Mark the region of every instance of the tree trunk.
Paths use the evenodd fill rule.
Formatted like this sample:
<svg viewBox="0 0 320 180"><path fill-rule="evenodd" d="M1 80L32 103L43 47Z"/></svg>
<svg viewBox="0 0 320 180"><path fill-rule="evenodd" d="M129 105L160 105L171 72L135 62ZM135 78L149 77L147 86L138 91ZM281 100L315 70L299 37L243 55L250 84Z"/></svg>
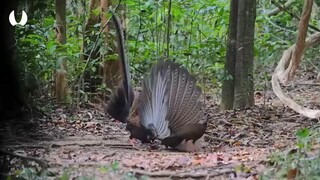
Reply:
<svg viewBox="0 0 320 180"><path fill-rule="evenodd" d="M67 73L66 60L64 56L65 55L64 50L65 52L64 48L60 48L62 49L58 49L62 60L58 60L57 64L59 69L56 69L55 80L55 94L58 102L61 102L66 96L66 77ZM62 45L66 43L66 0L57 0L55 1L56 21L56 28L55 26L56 34L56 38L60 45L61 43Z"/></svg>
<svg viewBox="0 0 320 180"><path fill-rule="evenodd" d="M84 30L83 45L82 47L81 60L87 60L89 54L91 49L88 49L87 46L88 45L87 41L94 42L96 38L96 36L92 36L91 32L94 30L94 25L98 23L99 23L99 14L96 14L95 11L100 5L100 0L90 0L89 9L89 16L87 21L86 22ZM94 59L100 56L97 49L96 52L92 55L91 59Z"/></svg>
<svg viewBox="0 0 320 180"><path fill-rule="evenodd" d="M111 25L113 25L113 22L109 22L107 26L103 29L105 38L104 40L106 45L110 47L114 51L108 51L106 55L102 59L104 63L103 70L103 83L105 83L108 88L113 88L119 84L119 72L120 74L119 67L119 59L113 60L114 59L110 59L107 57L112 57L111 55L115 54L116 51L117 53L117 48L114 44L114 37L110 37L109 32ZM107 18L106 15L108 11L108 8L111 4L111 0L101 0L101 7L102 11L101 16L101 24L103 25L107 22Z"/></svg>
<svg viewBox="0 0 320 180"><path fill-rule="evenodd" d="M254 59L254 35L255 29L256 9L256 0L247 0L247 4L246 5L247 7L246 12L247 10L246 16L247 22L246 20L245 41L246 52L245 55L245 68L247 71L247 78L248 84L247 88L248 94L248 106L253 106L254 104L254 80L253 71L254 65L253 67Z"/></svg>
<svg viewBox="0 0 320 180"><path fill-rule="evenodd" d="M90 59L88 59L89 55L92 50L91 48L88 48L88 42L92 43L96 41L97 36L92 34L92 32L97 32L97 27L94 26L99 23L100 19L99 14L95 13L96 11L100 6L100 0L90 0L89 7L89 16L87 21L86 22L84 30L83 44L81 50L81 54L80 59L84 61L91 61L92 59L96 59L100 57L99 50L99 45L91 55ZM83 90L86 92L96 92L96 86L100 84L102 82L98 78L94 78L98 76L98 72L94 72L92 75L90 70L87 70L83 73L85 73L84 78L84 83L85 85ZM96 69L99 69L99 66L96 66Z"/></svg>
<svg viewBox="0 0 320 180"><path fill-rule="evenodd" d="M247 103L248 105L247 98L248 97L247 90L247 86L248 86L246 78L247 78L247 73L245 67L245 61L244 56L246 47L244 47L245 33L246 23L246 1L244 0L240 2L239 1L238 11L237 34L236 51L237 49L236 55L235 78L234 100L234 108L242 107L246 106Z"/></svg>
<svg viewBox="0 0 320 180"><path fill-rule="evenodd" d="M222 96L221 105L220 105L222 110L231 109L233 108L234 94L235 65L236 59L236 44L237 26L238 4L238 0L231 0L230 10L229 21L229 31L228 38L227 51L226 56L225 71L224 75L226 78L223 83L222 88Z"/></svg>
<svg viewBox="0 0 320 180"><path fill-rule="evenodd" d="M244 0L236 2L231 1L230 23L229 28L230 28L228 44L226 66L225 66L227 74L233 76L233 80L229 80L225 81L223 85L222 94L221 109L234 109L246 107L254 105L253 65L254 51L254 30L255 26L256 6L256 0ZM236 7L237 15L235 15L235 9Z"/></svg>

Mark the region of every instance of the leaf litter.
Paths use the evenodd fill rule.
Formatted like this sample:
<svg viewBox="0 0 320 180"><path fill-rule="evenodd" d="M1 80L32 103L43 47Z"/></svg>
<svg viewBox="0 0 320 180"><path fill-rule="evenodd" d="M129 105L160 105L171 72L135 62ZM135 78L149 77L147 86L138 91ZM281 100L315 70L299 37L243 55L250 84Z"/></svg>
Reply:
<svg viewBox="0 0 320 180"><path fill-rule="evenodd" d="M98 179L121 177L128 172L137 177L144 175L150 178L172 177L181 178L210 178L243 179L257 179L257 175L265 169L265 163L270 153L279 150L289 149L295 147L296 131L304 127L311 127L318 122L299 115L283 105L275 96L271 90L255 91L255 106L250 108L223 112L219 112L218 98L207 95L207 111L209 118L208 128L204 136L198 143L202 148L200 152L192 153L177 152L166 148L158 144L142 144L138 142L132 144L129 139L129 134L125 129L125 125L114 122L101 110L95 107L85 107L71 110L65 107L58 106L52 109L51 113L41 118L27 131L21 127L16 126L16 141L11 141L9 137L4 148L11 152L44 160L49 162L51 170L56 172L56 176L62 176L66 167L73 168L72 177L78 177L86 175L92 175ZM301 100L305 106L319 108L319 86L287 86L288 92L296 100ZM293 175L296 173L296 169L292 169L289 174ZM303 77L313 77L304 73ZM105 166L107 170L103 170Z"/></svg>

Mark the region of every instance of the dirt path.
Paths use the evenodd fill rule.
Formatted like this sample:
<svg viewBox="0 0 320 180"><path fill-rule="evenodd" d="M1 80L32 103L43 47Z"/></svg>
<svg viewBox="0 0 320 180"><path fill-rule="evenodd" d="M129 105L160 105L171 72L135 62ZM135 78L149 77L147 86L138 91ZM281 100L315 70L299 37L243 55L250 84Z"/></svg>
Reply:
<svg viewBox="0 0 320 180"><path fill-rule="evenodd" d="M22 129L11 124L11 131L15 136L9 135L6 127L2 125L1 132L6 136L5 141L6 146L2 149L13 153L36 158L49 164L50 168L45 171L50 173L50 177L85 177L97 179L126 179L136 177L148 177L148 179L188 178L195 179L256 179L258 173L264 170L266 159L270 153L279 150L289 149L295 145L295 134L297 129L314 126L317 122L298 115L278 101L270 90L265 92L256 92L256 106L249 109L219 113L217 104L213 103L214 99L208 98L208 112L210 119L207 131L200 143L203 151L196 153L183 153L166 149L158 144L141 144L137 143L133 146L129 141L128 134L125 130L124 125L113 122L101 111L93 108L84 108L71 113L61 108L53 108L52 112L49 117L44 117L40 119L33 119L30 127L25 125ZM319 86L304 86L299 90L291 91L298 94L295 98L310 99L310 92L315 93L314 97L319 98ZM13 163L19 166L18 160ZM20 129L28 130L20 133Z"/></svg>
<svg viewBox="0 0 320 180"><path fill-rule="evenodd" d="M216 106L209 108L210 122L207 133L202 140L203 151L198 153L181 153L166 149L159 145L142 145L138 143L133 146L129 143L128 133L124 130L124 126L104 119L104 115L93 109L85 110L76 113L78 117L71 121L69 115L63 113L63 109L58 109L48 121L44 119L38 128L38 132L34 130L33 139L25 138L24 142L21 137L19 142L7 142L6 149L13 149L15 153L33 157L50 163L49 171L56 176L62 175L62 169L67 169L71 177L78 177L83 176L101 178L124 177L134 175L144 175L155 178L175 177L180 178L236 178L254 178L258 172L264 169L264 162L269 154L276 149L288 148L294 144L296 129L306 126L311 126L310 122L283 107L273 108L269 106L256 107L246 110L229 112L222 114L216 112ZM43 137L51 137L51 140L43 139ZM85 122L79 119L87 119Z"/></svg>

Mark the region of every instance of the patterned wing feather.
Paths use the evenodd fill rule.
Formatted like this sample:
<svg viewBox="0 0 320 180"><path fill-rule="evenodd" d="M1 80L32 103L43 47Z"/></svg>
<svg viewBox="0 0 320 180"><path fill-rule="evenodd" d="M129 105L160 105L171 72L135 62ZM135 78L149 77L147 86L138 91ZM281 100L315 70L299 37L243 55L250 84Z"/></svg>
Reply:
<svg viewBox="0 0 320 180"><path fill-rule="evenodd" d="M154 65L151 71L150 76L145 79L143 83L143 89L140 96L139 103L139 115L141 123L146 129L151 129L155 136L160 139L166 138L170 135L169 124L167 120L169 105L168 83L170 79L169 76L170 75L167 70L167 67L164 62L157 63L159 64Z"/></svg>

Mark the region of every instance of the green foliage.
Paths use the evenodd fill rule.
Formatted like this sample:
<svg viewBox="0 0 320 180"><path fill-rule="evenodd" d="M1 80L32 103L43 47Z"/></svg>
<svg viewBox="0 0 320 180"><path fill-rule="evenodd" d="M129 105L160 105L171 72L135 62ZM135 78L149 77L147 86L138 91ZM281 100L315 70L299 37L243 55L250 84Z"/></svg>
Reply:
<svg viewBox="0 0 320 180"><path fill-rule="evenodd" d="M289 152L279 152L272 154L269 158L269 165L268 170L261 175L261 179L282 179L287 177L293 174L293 172L298 172L294 175L294 179L320 179L320 165L319 167L320 159L318 153L314 153L314 147L319 145L320 135L319 129L310 131L308 128L304 128L297 131L297 148L292 150Z"/></svg>
<svg viewBox="0 0 320 180"><path fill-rule="evenodd" d="M137 180L137 179L145 180L149 179L145 176L141 176L138 178L133 173L129 172L125 172L121 169L118 161L114 161L114 162L108 165L98 167L92 167L92 171L86 171L84 172L82 168L76 167L78 168L72 167L65 167L59 172L54 173L47 169L43 169L29 168L24 167L19 170L16 170L11 176L7 176L6 180L17 179L23 179L30 180L28 179L39 180L52 179L52 178L60 180L67 180L76 178L82 180L89 180L103 177L106 179L112 179L117 178L115 179L132 180Z"/></svg>
<svg viewBox="0 0 320 180"><path fill-rule="evenodd" d="M50 173L49 173L46 171L36 170L38 169L32 168L22 168L21 170L17 170L12 176L8 176L7 179L7 180L12 179L23 179L30 180L28 179L39 180L44 180L48 178Z"/></svg>
<svg viewBox="0 0 320 180"><path fill-rule="evenodd" d="M124 2L127 10L126 19L127 17L126 35L128 54L131 69L135 82L141 79L142 75L149 71L151 64L160 59L168 58L180 63L187 68L202 81L214 87L220 86L223 80L233 78L223 74L224 63L226 54L226 44L228 32L230 1L218 0L184 0L172 1L171 8L167 1L155 1L129 0ZM17 26L16 36L22 72L21 76L27 88L40 91L42 95L50 95L55 71L59 69L63 58L67 60L68 85L72 91L73 101L77 92L82 101L89 101L91 96L81 87L87 87L88 83L83 85L79 78L88 73L94 79L100 80L101 76L97 72L105 59L113 60L118 57L109 53L112 49L105 42L105 38L109 39L116 34L112 30L106 38L102 36L96 40L102 25L100 22L92 26L88 34L84 32L85 24L89 16L88 11L89 1L72 1L67 4L67 43L63 45L58 44L55 39L54 24L54 0L44 2L37 0L37 5L27 25L23 27ZM257 8L255 39L255 47L256 69L269 66L279 60L282 52L294 43L296 39L298 20L293 15L300 16L304 2L297 1L285 12L281 12L273 16L268 16L267 13L276 7L269 1L259 1ZM94 46L98 48L98 56L93 57L89 62L81 61L81 56L87 57ZM320 24L318 10L314 11L310 24L316 27ZM101 83L95 85L98 91L106 92L110 88ZM314 55L319 53L318 49L311 52L307 59L313 59ZM99 15L101 10L97 7L92 14ZM81 48L84 43L88 49L81 54ZM171 19L168 26L168 16L170 8ZM274 1L281 5L283 1ZM263 76L263 80L269 80ZM169 37L169 44L166 42ZM100 56L104 56L103 60Z"/></svg>
<svg viewBox="0 0 320 180"><path fill-rule="evenodd" d="M17 38L18 42L17 43L19 47L19 57L22 61L20 65L22 66L22 74L21 76L25 78L25 82L30 84L26 84L27 87L34 86L35 81L33 80L38 80L38 83L43 83L40 81L49 81L51 77L53 67L55 66L55 62L51 59L47 57L55 56L54 52L56 48L53 41L51 37L53 32L50 30L54 27L52 25L55 20L51 17L47 17L41 25L37 24L33 25L27 24L25 29L18 29ZM43 26L40 29L39 26Z"/></svg>
<svg viewBox="0 0 320 180"><path fill-rule="evenodd" d="M283 51L285 50L295 43L297 34L300 15L302 13L303 5L304 1L295 1L287 10L283 12L283 11L273 16L268 16L268 12L277 7L269 1L259 1L257 13L256 23L255 44L255 53L257 61L255 62L258 64L269 65L279 61L281 57ZM310 24L316 27L319 27L319 19L318 15L319 10L314 10L313 14L311 18ZM279 0L275 0L276 4L282 6L286 1ZM313 28L309 28L310 32L314 32Z"/></svg>
<svg viewBox="0 0 320 180"><path fill-rule="evenodd" d="M115 171L119 170L119 162L118 161L114 161L111 166L113 171Z"/></svg>
<svg viewBox="0 0 320 180"><path fill-rule="evenodd" d="M221 68L223 68L223 62L225 57L226 47L226 38L229 13L229 1L215 0L200 1L188 0L186 1L172 1L172 6L171 11L172 17L169 31L170 35L169 55L169 59L174 60L182 64L186 67L193 73L199 76L206 77L219 78ZM161 58L165 58L168 50L166 42L168 25L168 1L127 1L129 13L128 35L130 51L130 58L133 69L140 69L145 72L151 63Z"/></svg>
<svg viewBox="0 0 320 180"><path fill-rule="evenodd" d="M295 26L297 22L292 22L293 18L289 15L285 13L281 13L275 16L268 17L268 11L273 10L269 7L276 7L271 5L270 1L259 1L256 22L255 47L255 54L258 59L258 63L268 64L272 62L278 61L280 53L294 43L296 35L296 26Z"/></svg>
<svg viewBox="0 0 320 180"><path fill-rule="evenodd" d="M54 7L53 3L48 2L46 5L46 12L40 9L33 14L35 17L29 21L23 28L17 26L16 35L19 58L21 62L19 65L22 72L21 76L24 81L25 87L31 92L40 90L43 95L50 95L53 84L54 75L55 71L60 69L62 61L65 59L67 62L67 78L70 84L74 84L84 71L85 63L84 61L80 60L81 48L83 41L81 32L83 27L83 22L79 21L79 16L71 11L67 11L67 43L63 45L59 44L56 40L55 33L55 27ZM94 70L91 64L89 64L89 70ZM93 42L89 43L93 45Z"/></svg>
<svg viewBox="0 0 320 180"><path fill-rule="evenodd" d="M297 137L298 139L297 146L300 148L298 149L302 149L306 150L310 149L311 144L310 143L310 137L309 139L310 134L309 129L305 128L302 129L297 132Z"/></svg>

